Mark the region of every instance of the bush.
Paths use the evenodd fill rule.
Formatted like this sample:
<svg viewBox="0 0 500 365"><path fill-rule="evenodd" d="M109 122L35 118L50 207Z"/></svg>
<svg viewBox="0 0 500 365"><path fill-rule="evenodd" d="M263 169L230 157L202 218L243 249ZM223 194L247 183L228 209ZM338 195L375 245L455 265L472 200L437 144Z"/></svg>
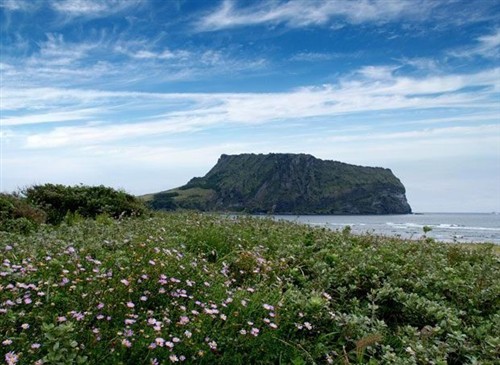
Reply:
<svg viewBox="0 0 500 365"><path fill-rule="evenodd" d="M23 193L30 203L44 210L47 215L47 222L51 224L58 224L62 222L68 213L73 214L77 214L85 218L95 218L99 215L106 214L112 217L117 218L125 216L138 216L142 215L146 212L146 208L140 200L126 192L103 186L86 186L82 185L74 186L66 186L58 184L46 184L44 185L38 185L27 188Z"/></svg>
<svg viewBox="0 0 500 365"><path fill-rule="evenodd" d="M27 200L14 194L0 194L0 231L9 231L14 232L27 233L33 230L38 226L46 221L46 215L44 211L31 205Z"/></svg>

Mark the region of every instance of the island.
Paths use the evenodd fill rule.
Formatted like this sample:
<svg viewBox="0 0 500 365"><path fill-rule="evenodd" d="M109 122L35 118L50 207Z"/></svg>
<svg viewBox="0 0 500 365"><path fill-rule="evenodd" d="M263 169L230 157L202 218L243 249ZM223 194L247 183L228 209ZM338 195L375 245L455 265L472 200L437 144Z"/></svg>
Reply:
<svg viewBox="0 0 500 365"><path fill-rule="evenodd" d="M335 161L318 159L308 154L273 153L269 154L255 154L221 155L216 165L203 177L192 178L185 186L144 196L151 208L159 210L187 209L204 211L243 212L254 214L324 214L331 215L348 214L408 214L412 212L405 195L405 187L390 169L378 167L365 167Z"/></svg>

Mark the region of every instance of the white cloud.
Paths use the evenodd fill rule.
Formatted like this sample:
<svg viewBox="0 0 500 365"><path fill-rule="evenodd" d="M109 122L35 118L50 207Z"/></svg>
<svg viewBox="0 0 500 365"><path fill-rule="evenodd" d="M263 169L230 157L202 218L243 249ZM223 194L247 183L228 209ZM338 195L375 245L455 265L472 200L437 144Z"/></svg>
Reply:
<svg viewBox="0 0 500 365"><path fill-rule="evenodd" d="M362 0L358 1L336 0L314 0L304 1L298 0L263 2L243 8L237 8L233 0L225 0L217 10L207 15L197 23L198 30L211 31L220 29L263 24L285 24L290 27L301 27L313 25L324 25L334 18L340 18L350 23L356 24L364 22L385 22L406 17L421 19L439 4L431 1L421 1L417 2L406 0L393 1L379 0Z"/></svg>
<svg viewBox="0 0 500 365"><path fill-rule="evenodd" d="M67 16L76 17L76 16L95 17L103 17L111 14L120 12L126 9L137 5L141 1L133 0L56 0L51 3L53 9Z"/></svg>
<svg viewBox="0 0 500 365"><path fill-rule="evenodd" d="M499 90L499 69L486 70L475 74L462 74L421 78L398 77L393 75L390 67L364 68L336 84L324 85L320 87L305 87L286 92L270 93L163 93L111 92L90 90L40 89L14 91L6 90L5 110L27 108L31 105L38 105L40 111L11 116L6 119L6 125L17 126L25 124L72 121L86 121L70 126L61 126L31 134L24 145L29 148L50 148L75 145L94 145L129 139L207 130L222 126L261 125L286 121L290 122L313 118L323 118L376 111L425 110L436 108L459 108L479 112L484 120L490 120L500 113L500 108L495 98ZM483 91L467 92L471 88L481 87ZM63 107L62 111L51 114L50 110ZM88 123L92 121L104 121L98 124ZM133 111L132 116L128 116L128 110Z"/></svg>
<svg viewBox="0 0 500 365"><path fill-rule="evenodd" d="M496 58L500 57L500 28L498 28L490 34L485 35L478 37L476 41L476 45L455 50L449 52L450 55L456 57L464 57L468 58L476 56L480 56L486 58Z"/></svg>

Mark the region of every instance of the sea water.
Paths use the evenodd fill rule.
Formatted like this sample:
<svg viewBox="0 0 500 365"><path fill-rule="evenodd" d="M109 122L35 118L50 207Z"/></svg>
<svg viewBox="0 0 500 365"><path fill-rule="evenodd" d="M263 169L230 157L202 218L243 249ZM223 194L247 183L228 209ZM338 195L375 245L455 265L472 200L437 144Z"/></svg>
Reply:
<svg viewBox="0 0 500 365"><path fill-rule="evenodd" d="M346 226L351 226L351 233L360 234L367 233L413 239L419 239L424 235L423 229L424 225L432 229L426 235L442 242L484 242L500 244L500 214L494 213L489 214L471 213L419 213L421 214L398 215L308 215L301 216L285 215L275 215L274 219L292 221L341 231Z"/></svg>

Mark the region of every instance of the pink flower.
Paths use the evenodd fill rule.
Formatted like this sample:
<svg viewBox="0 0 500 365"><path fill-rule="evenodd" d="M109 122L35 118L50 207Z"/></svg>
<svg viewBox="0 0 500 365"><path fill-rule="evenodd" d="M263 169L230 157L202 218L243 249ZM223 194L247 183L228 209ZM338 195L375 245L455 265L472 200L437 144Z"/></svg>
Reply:
<svg viewBox="0 0 500 365"><path fill-rule="evenodd" d="M29 329L30 325L26 323L25 323L21 325L21 328L25 330Z"/></svg>
<svg viewBox="0 0 500 365"><path fill-rule="evenodd" d="M134 308L135 306L133 302L127 302L126 304L128 308Z"/></svg>
<svg viewBox="0 0 500 365"><path fill-rule="evenodd" d="M273 309L275 308L271 305L267 304L263 304L264 309L271 311L275 310Z"/></svg>
<svg viewBox="0 0 500 365"><path fill-rule="evenodd" d="M8 339L4 340L2 343L2 345L7 346L11 344L12 344L12 340Z"/></svg>
<svg viewBox="0 0 500 365"><path fill-rule="evenodd" d="M177 362L179 361L178 357L174 354L173 354L169 356L170 361L173 362Z"/></svg>
<svg viewBox="0 0 500 365"><path fill-rule="evenodd" d="M36 349L40 348L41 345L38 343L33 343L31 346L32 349Z"/></svg>
<svg viewBox="0 0 500 365"><path fill-rule="evenodd" d="M250 334L256 337L257 337L260 331L258 328L252 328L250 332Z"/></svg>
<svg viewBox="0 0 500 365"><path fill-rule="evenodd" d="M129 284L129 281L127 279L123 279L119 281L126 286L130 285Z"/></svg>
<svg viewBox="0 0 500 365"><path fill-rule="evenodd" d="M122 345L128 348L129 348L133 345L132 344L128 339L123 339L122 341Z"/></svg>
<svg viewBox="0 0 500 365"><path fill-rule="evenodd" d="M15 365L18 361L18 357L15 353L11 351L6 354L5 355L5 360L8 365Z"/></svg>
<svg viewBox="0 0 500 365"><path fill-rule="evenodd" d="M57 319L58 322L64 322L68 319L64 316L59 316Z"/></svg>
<svg viewBox="0 0 500 365"><path fill-rule="evenodd" d="M209 346L211 350L216 350L217 348L217 343L214 341L212 341L208 343Z"/></svg>
<svg viewBox="0 0 500 365"><path fill-rule="evenodd" d="M165 340L163 338L159 337L155 339L155 344L161 347L163 347L165 343Z"/></svg>

